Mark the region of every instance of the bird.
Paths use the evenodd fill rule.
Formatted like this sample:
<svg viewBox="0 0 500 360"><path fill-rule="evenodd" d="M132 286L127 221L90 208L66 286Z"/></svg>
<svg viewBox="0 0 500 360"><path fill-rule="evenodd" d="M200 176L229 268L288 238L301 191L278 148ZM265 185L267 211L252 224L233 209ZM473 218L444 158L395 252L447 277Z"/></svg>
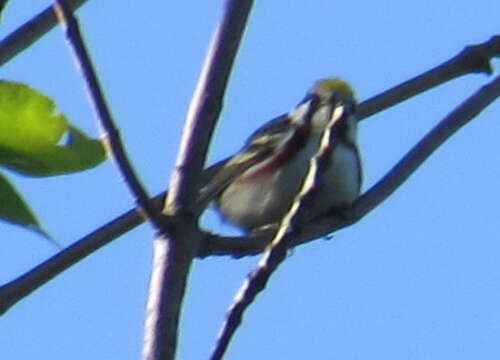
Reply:
<svg viewBox="0 0 500 360"><path fill-rule="evenodd" d="M300 189L309 167L309 161L318 151L322 135L329 123L333 121L334 138L331 144L328 164L314 191L313 199L306 212L308 220L332 211L341 212L359 196L362 180L362 171L357 139L356 101L353 90L347 82L338 78L325 78L316 81L303 99L290 111L266 123L256 130L247 140L242 149L232 156L227 161L201 190L198 201L206 206L213 201L216 210L224 219L240 228L246 233L260 231L279 222L288 211Z"/></svg>

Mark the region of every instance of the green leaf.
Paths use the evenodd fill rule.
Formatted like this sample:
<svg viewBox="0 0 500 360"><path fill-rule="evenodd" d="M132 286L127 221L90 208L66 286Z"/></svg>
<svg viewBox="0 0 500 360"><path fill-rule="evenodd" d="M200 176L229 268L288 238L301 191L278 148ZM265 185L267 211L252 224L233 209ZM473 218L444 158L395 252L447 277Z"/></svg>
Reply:
<svg viewBox="0 0 500 360"><path fill-rule="evenodd" d="M41 227L37 219L21 196L10 182L0 173L0 218L8 222L22 226L38 233L49 239L51 238L47 234Z"/></svg>
<svg viewBox="0 0 500 360"><path fill-rule="evenodd" d="M0 164L27 175L36 176L48 176L80 171L96 166L105 160L105 150L101 141L89 138L84 132L69 124L65 116L54 112L55 108L54 102L46 96L24 84L6 81L0 81ZM65 143L61 143L64 138L68 139Z"/></svg>

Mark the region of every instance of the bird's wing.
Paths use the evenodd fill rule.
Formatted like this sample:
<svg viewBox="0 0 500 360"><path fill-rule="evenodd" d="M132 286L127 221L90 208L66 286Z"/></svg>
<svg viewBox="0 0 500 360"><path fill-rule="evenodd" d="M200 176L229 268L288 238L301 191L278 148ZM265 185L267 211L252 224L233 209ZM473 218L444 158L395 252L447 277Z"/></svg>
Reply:
<svg viewBox="0 0 500 360"><path fill-rule="evenodd" d="M248 139L244 148L232 157L213 177L202 190L198 199L198 204L203 208L207 206L215 198L237 177L256 164L269 157L281 144L289 128L289 119L285 114L272 120L255 131Z"/></svg>

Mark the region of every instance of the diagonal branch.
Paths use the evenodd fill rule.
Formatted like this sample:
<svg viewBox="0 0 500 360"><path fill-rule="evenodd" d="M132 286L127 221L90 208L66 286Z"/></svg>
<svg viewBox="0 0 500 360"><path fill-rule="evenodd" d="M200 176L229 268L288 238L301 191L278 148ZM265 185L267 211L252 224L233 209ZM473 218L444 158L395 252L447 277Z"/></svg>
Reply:
<svg viewBox="0 0 500 360"><path fill-rule="evenodd" d="M500 56L500 34L492 37L484 43L465 47L459 54L430 70L369 99L363 102L358 109L358 118L363 119L372 115L378 112L382 109L386 109L439 85L461 76L472 73L483 73L491 75L492 71L490 61L492 58Z"/></svg>
<svg viewBox="0 0 500 360"><path fill-rule="evenodd" d="M407 153L385 176L360 198L353 209L351 223L359 221L364 216L390 196L400 186L445 142L461 128L481 113L486 108L500 97L500 76L497 76L494 80L481 88L459 105L436 126Z"/></svg>
<svg viewBox="0 0 500 360"><path fill-rule="evenodd" d="M0 66L6 63L30 46L57 25L58 21L54 10L52 6L50 6L38 14L3 39L0 43ZM71 9L75 10L84 4L88 0L67 0L67 4Z"/></svg>
<svg viewBox="0 0 500 360"><path fill-rule="evenodd" d="M216 28L204 64L189 110L175 168L171 178L170 191L165 202L164 212L173 218L172 228L167 237L158 237L154 243L153 266L150 282L143 346L143 360L169 360L175 358L179 321L187 279L192 262L198 252L203 237L197 225L197 212L193 210L200 185L200 178L214 126L222 108L222 101L232 67L246 24L253 2L252 0L227 0L221 21Z"/></svg>
<svg viewBox="0 0 500 360"><path fill-rule="evenodd" d="M146 215L153 223L158 230L164 232L164 223L160 217L160 214L153 205L127 157L120 136L119 132L115 124L108 106L88 52L79 28L77 20L73 14L71 8L66 4L65 0L55 0L54 9L59 20L65 30L68 41L73 52L86 84L92 104L98 116L99 121L105 131L111 152L115 160L126 183L135 197L136 202Z"/></svg>
<svg viewBox="0 0 500 360"><path fill-rule="evenodd" d="M104 225L98 229L51 257L16 279L5 284L0 287L0 315L4 313L12 306L19 301L56 276L95 251L108 244L108 243L126 233L144 222L144 216L136 209L132 209ZM223 165L225 160L205 170L202 174L202 181L205 185L213 175ZM153 199L154 204L160 211L164 200L165 193L161 193Z"/></svg>

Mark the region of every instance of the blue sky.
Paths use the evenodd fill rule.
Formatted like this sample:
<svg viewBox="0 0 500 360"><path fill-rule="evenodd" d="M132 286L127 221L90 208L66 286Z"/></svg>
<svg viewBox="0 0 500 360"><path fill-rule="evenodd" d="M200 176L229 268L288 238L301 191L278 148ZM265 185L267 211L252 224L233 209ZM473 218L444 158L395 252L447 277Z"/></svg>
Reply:
<svg viewBox="0 0 500 360"><path fill-rule="evenodd" d="M500 102L495 103L443 146L399 191L359 223L336 234L331 241L319 240L295 249L250 310L227 355L227 359L472 359L497 359L500 352L500 278L497 205L500 175L497 141L500 130ZM351 83L362 101L457 54L465 45L483 42L498 31L499 0L465 1L297 1L277 0L256 2L228 89L223 111L209 156L211 163L238 150L248 135L265 121L294 107L315 79L338 75ZM87 40L129 153L145 184L155 193L166 187L187 107L211 33L224 1L130 2L93 0L78 11ZM54 359L137 359L140 353L144 311L151 256L152 229L146 224L82 261L12 308L0 321L0 358L23 359L38 357ZM132 199L111 161L93 170L76 175L39 179L10 176L34 207L47 230L61 243L69 244L130 207ZM489 80L485 75L468 75L364 121L360 127L366 189L379 179L419 138L458 104ZM258 257L245 259L213 258L195 261L185 304L179 354L181 359L206 359L231 298ZM60 29L55 29L32 47L0 69L0 77L25 82L55 98L59 109L80 127L97 137L95 120ZM55 253L56 249L41 238L6 224L0 224L0 283L9 281ZM48 5L49 1L11 1L4 13L0 33L2 37ZM228 232L217 218L207 213L204 226Z"/></svg>

